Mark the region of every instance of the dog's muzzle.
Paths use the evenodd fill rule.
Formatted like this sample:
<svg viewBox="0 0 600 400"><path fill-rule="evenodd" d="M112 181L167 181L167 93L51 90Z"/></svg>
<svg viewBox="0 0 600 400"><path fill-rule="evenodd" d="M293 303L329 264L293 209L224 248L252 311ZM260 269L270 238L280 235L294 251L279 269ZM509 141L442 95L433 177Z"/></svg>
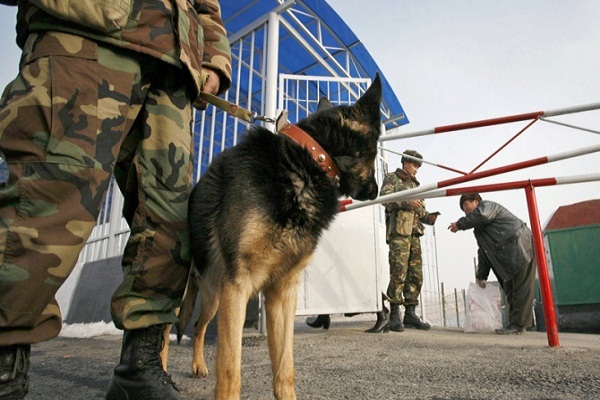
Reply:
<svg viewBox="0 0 600 400"><path fill-rule="evenodd" d="M375 179L367 184L362 186L361 190L353 197L356 200L364 201L367 200L374 200L378 195L378 186Z"/></svg>

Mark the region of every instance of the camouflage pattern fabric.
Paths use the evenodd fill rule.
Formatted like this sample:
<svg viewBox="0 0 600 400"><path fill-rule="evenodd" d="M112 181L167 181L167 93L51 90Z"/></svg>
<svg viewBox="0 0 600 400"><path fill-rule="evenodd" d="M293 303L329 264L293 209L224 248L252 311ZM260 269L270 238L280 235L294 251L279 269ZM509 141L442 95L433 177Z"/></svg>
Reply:
<svg viewBox="0 0 600 400"><path fill-rule="evenodd" d="M115 324L120 328L135 329L158 323L175 323L174 309L179 306L188 274L190 262L187 222L187 202L191 187L191 132L192 116L190 78L179 70L153 58L98 44L90 40L63 33L31 34L24 46L24 56L19 75L7 87L0 101L0 148L6 156L10 172L9 183L0 189L0 345L36 343L56 336L60 330L62 317L54 296L59 287L69 275L95 224L113 172L125 197L124 213L131 227L131 235L123 258L125 279L113 296L112 311Z"/></svg>
<svg viewBox="0 0 600 400"><path fill-rule="evenodd" d="M218 0L205 0L192 2L188 0L134 0L104 1L102 7L87 7L78 6L78 1L60 2L53 0L20 0L17 22L17 43L22 46L31 31L62 31L144 54L180 68L188 72L194 89L191 95L195 100L203 87L206 78L202 71L202 67L209 67L220 75L220 83L219 94L225 92L231 84L231 54L226 32L221 19L221 10ZM81 21L89 21L102 20L105 9L112 4L115 10L122 6L129 15L122 28L104 31L87 23L77 23ZM71 2L74 6L69 11L69 20L59 19L63 12L56 7L71 7Z"/></svg>
<svg viewBox="0 0 600 400"><path fill-rule="evenodd" d="M424 233L424 226L422 221L428 214L424 207L413 209L407 200L384 204L389 217L385 219L388 224L387 230L388 234L390 279L386 295L391 303L409 305L418 305L420 293L423 283L421 248L420 238ZM386 175L382 184L380 196L414 188L419 186L418 180L411 178L403 169L399 169ZM401 210L414 212L412 235L404 236L397 233L394 227L388 225L396 222L396 213Z"/></svg>
<svg viewBox="0 0 600 400"><path fill-rule="evenodd" d="M408 305L418 305L420 292L423 283L422 262L420 236L411 235L413 236L399 236L390 240L389 247L390 280L386 294L392 303Z"/></svg>
<svg viewBox="0 0 600 400"><path fill-rule="evenodd" d="M412 178L402 169L399 168L395 171L387 174L384 178L380 191L380 195L385 195L418 187L420 184L416 178ZM413 222L413 234L421 236L424 234L424 227L422 221L423 218L427 216L427 212L424 206L414 210L410 205L408 201L397 201L399 202L385 203L384 205L388 213L394 213L399 210L410 211L414 212L415 216ZM425 204L424 198L422 199L423 205Z"/></svg>

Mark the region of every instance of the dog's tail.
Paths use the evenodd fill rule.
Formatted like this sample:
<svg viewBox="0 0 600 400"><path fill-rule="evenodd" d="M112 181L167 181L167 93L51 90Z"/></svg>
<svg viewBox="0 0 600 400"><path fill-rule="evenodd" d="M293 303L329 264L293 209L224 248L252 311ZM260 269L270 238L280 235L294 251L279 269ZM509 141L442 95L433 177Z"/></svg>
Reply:
<svg viewBox="0 0 600 400"><path fill-rule="evenodd" d="M182 338L186 328L192 316L197 296L199 291L198 278L195 272L195 266L191 265L190 271L185 291L183 296L182 303L179 311L178 322L175 324L177 333L177 343L179 344Z"/></svg>

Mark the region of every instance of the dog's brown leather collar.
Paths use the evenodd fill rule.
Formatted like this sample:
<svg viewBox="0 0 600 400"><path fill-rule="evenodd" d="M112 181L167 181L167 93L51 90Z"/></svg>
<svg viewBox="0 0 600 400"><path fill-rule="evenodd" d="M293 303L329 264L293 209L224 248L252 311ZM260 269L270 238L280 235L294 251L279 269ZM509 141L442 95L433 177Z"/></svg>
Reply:
<svg viewBox="0 0 600 400"><path fill-rule="evenodd" d="M290 124L288 123L279 130L279 133L283 134L289 137L297 143L307 149L311 154L313 158L321 167L329 177L339 184L340 174L339 170L335 164L332 157L323 149L321 145L317 142L307 133L296 125Z"/></svg>

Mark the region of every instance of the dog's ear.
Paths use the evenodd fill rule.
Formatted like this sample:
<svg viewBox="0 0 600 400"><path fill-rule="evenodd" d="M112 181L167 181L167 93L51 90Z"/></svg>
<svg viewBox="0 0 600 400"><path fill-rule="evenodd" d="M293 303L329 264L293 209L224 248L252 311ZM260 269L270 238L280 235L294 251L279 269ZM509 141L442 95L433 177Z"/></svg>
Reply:
<svg viewBox="0 0 600 400"><path fill-rule="evenodd" d="M379 73L376 73L375 79L373 81L371 85L363 95L356 103L355 106L361 109L362 112L370 117L379 119L381 114L380 113L380 106L382 99L382 85Z"/></svg>
<svg viewBox="0 0 600 400"><path fill-rule="evenodd" d="M323 96L324 97L321 97L318 104L317 111L325 110L327 109L334 108L334 105L329 101L327 97Z"/></svg>

